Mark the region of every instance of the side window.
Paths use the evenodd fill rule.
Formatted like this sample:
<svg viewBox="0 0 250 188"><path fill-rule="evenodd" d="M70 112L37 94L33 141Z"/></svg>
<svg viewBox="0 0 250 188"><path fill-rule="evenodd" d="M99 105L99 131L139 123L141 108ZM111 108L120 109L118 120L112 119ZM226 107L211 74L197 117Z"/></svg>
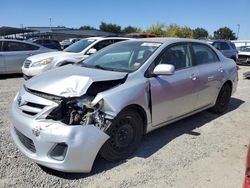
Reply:
<svg viewBox="0 0 250 188"><path fill-rule="evenodd" d="M100 42L93 46L93 48L94 48L98 51L103 48L113 43L113 40L104 40Z"/></svg>
<svg viewBox="0 0 250 188"><path fill-rule="evenodd" d="M204 64L211 63L219 62L219 60L217 56L213 50L209 47L205 45L199 44L194 44L192 45L195 57L196 63L198 65Z"/></svg>
<svg viewBox="0 0 250 188"><path fill-rule="evenodd" d="M5 42L4 51L24 51L37 50L39 47L29 44L22 43L16 42L12 42L8 41L10 42Z"/></svg>
<svg viewBox="0 0 250 188"><path fill-rule="evenodd" d="M176 70L189 67L192 66L191 57L189 48L187 44L181 44L183 45L178 45L168 48L160 57L156 59L155 64L155 65L162 64L169 64L174 65Z"/></svg>
<svg viewBox="0 0 250 188"><path fill-rule="evenodd" d="M221 45L221 50L229 50L230 49L229 45L225 42L222 42Z"/></svg>

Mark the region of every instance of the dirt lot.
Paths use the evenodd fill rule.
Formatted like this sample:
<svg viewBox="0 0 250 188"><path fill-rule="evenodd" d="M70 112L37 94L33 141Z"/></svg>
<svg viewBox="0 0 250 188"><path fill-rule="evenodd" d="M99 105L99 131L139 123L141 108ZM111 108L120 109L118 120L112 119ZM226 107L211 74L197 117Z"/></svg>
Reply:
<svg viewBox="0 0 250 188"><path fill-rule="evenodd" d="M129 187L133 186L142 187L192 187L207 188L224 187L231 188L242 187L246 153L250 135L250 80L242 80L242 72L250 71L250 67L241 67L239 73L240 79L237 92L232 98L229 109L225 114L218 116L205 111L198 114L157 130L144 137L142 144L138 151L128 160L117 163L109 163L98 157L95 162L93 170L91 174L66 174L42 168L29 160L19 152L13 143L10 136L9 129L10 121L8 115L8 108L13 97L24 82L22 77L13 76L9 77L1 77L0 82L0 187Z"/></svg>

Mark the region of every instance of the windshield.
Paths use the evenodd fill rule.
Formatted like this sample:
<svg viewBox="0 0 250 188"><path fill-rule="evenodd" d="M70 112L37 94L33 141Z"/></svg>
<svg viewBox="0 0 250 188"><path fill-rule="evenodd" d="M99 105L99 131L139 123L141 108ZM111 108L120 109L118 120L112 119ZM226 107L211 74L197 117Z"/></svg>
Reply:
<svg viewBox="0 0 250 188"><path fill-rule="evenodd" d="M130 41L131 42L118 43L106 48L105 48L84 61L83 62L83 66L94 68L123 72L132 72L136 70L143 65L143 64L154 52L161 44L161 43L150 42L146 42Z"/></svg>
<svg viewBox="0 0 250 188"><path fill-rule="evenodd" d="M66 52L72 52L77 53L82 51L95 41L97 40L89 39L84 39L82 40L81 40L71 45L64 50Z"/></svg>

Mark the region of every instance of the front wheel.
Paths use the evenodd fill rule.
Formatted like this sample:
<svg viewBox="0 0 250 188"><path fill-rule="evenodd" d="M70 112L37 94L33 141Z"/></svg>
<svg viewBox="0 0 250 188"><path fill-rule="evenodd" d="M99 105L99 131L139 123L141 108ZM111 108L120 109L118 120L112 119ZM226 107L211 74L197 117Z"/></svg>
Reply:
<svg viewBox="0 0 250 188"><path fill-rule="evenodd" d="M105 159L109 161L117 161L128 158L129 156L133 154L138 147L141 141L143 134L143 126L142 119L136 110L127 110L123 112L117 115L117 116L114 120L109 128L106 133L111 137L105 142L100 151L100 155Z"/></svg>
<svg viewBox="0 0 250 188"><path fill-rule="evenodd" d="M232 90L229 84L225 83L227 84L224 84L220 91L215 104L210 110L211 111L218 114L223 113L227 109L231 96L231 92Z"/></svg>

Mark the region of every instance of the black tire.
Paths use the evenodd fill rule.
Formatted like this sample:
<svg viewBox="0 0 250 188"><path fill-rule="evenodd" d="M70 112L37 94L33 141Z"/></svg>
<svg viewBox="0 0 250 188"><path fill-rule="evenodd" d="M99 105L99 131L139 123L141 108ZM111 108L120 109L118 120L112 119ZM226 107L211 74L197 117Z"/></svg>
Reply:
<svg viewBox="0 0 250 188"><path fill-rule="evenodd" d="M102 147L99 153L105 159L112 162L122 160L127 158L132 155L139 146L143 135L143 123L142 119L138 113L134 110L126 110L117 115L117 116L114 120L109 128L106 132L110 137L105 143Z"/></svg>
<svg viewBox="0 0 250 188"><path fill-rule="evenodd" d="M215 113L220 114L226 111L227 108L231 97L231 94L232 90L229 84L228 83L224 84L220 91L216 101L216 104L209 110Z"/></svg>

